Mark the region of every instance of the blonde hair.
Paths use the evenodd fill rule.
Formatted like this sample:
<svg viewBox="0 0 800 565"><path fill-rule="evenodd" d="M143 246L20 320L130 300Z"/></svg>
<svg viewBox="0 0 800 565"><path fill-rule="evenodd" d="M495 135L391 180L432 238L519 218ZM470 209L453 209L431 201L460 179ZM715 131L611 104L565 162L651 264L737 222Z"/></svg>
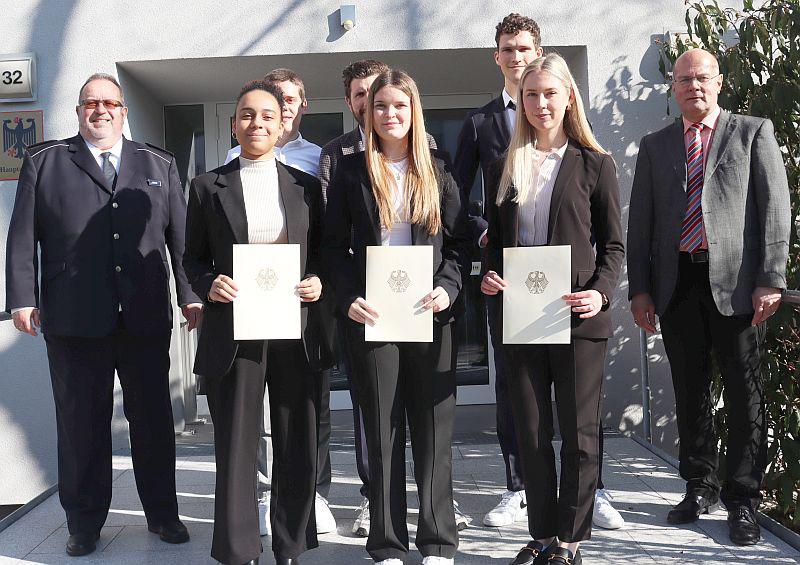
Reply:
<svg viewBox="0 0 800 565"><path fill-rule="evenodd" d="M394 222L399 220L393 205L392 193L397 187L393 173L389 169L388 160L381 150L380 139L374 129L373 116L374 98L382 88L389 86L396 88L408 96L411 102L411 125L408 135L408 165L405 175L404 207L408 214L410 223L424 226L431 235L436 234L441 227L441 217L439 187L434 169L426 134L422 109L418 88L412 78L402 70L389 70L378 75L371 86L368 100L365 125L365 151L366 167L376 201L382 226L390 230Z"/></svg>
<svg viewBox="0 0 800 565"><path fill-rule="evenodd" d="M535 72L547 72L560 81L569 92L571 105L565 113L562 126L567 137L580 145L603 154L609 154L598 142L591 130L576 83L564 59L558 54L552 53L536 59L527 65L521 77L517 91L517 107L515 129L509 145L495 203L499 205L507 198L512 187L516 187L516 193L511 199L520 203L525 201L529 193L537 165L534 150L536 146L536 132L525 115L523 103L523 85L528 75Z"/></svg>

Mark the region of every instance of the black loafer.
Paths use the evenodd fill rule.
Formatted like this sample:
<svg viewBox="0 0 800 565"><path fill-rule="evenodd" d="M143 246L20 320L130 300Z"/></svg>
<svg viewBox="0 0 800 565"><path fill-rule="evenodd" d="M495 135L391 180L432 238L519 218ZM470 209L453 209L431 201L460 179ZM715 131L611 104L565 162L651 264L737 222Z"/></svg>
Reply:
<svg viewBox="0 0 800 565"><path fill-rule="evenodd" d="M538 541L533 540L521 549L513 561L510 562L509 565L545 565L550 554L556 547L555 539L549 546L545 547Z"/></svg>
<svg viewBox="0 0 800 565"><path fill-rule="evenodd" d="M681 502L676 505L669 513L667 517L667 522L671 524L681 524L690 523L696 521L701 514L706 514L718 504L718 498L711 499L700 493L687 493Z"/></svg>
<svg viewBox="0 0 800 565"><path fill-rule="evenodd" d="M760 541L760 529L757 523L754 513L750 507L746 505L732 505L728 512L728 516L727 520L730 538L732 542L738 545L754 545Z"/></svg>
<svg viewBox="0 0 800 565"><path fill-rule="evenodd" d="M179 520L175 520L158 525L148 525L148 529L150 532L158 534L161 540L167 543L174 544L178 544L187 542L190 539L188 531L185 525Z"/></svg>
<svg viewBox="0 0 800 565"><path fill-rule="evenodd" d="M80 556L89 554L95 551L96 547L96 543L100 536L99 532L85 533L70 534L66 544L66 553L71 556Z"/></svg>
<svg viewBox="0 0 800 565"><path fill-rule="evenodd" d="M582 559L579 548L576 551L574 555L568 548L556 547L550 555L547 563L550 565L581 565Z"/></svg>

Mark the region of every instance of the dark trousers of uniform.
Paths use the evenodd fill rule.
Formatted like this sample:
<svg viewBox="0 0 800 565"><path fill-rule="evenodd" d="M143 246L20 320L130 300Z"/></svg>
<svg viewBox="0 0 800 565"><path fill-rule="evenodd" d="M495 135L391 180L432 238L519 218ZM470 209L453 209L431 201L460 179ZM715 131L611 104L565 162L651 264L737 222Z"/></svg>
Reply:
<svg viewBox="0 0 800 565"><path fill-rule="evenodd" d="M137 489L148 523L154 526L178 519L175 480L175 436L169 388L169 331L153 336L131 336L120 324L108 337L70 337L45 334L57 420L59 487L60 502L65 510L70 534L99 532L106 520L112 496L112 425L114 376L116 370L122 387L124 411L129 427L132 460Z"/></svg>
<svg viewBox="0 0 800 565"><path fill-rule="evenodd" d="M507 491L520 491L525 489L522 468L508 387L507 362L502 337L502 324L499 320L502 306L502 294L495 297L485 297L491 339L494 357L495 376L496 412L496 428L498 440L504 460L506 473Z"/></svg>
<svg viewBox="0 0 800 565"><path fill-rule="evenodd" d="M687 492L704 493L714 500L720 493L718 440L713 417L711 355L713 351L720 368L728 423L725 474L721 497L728 508L732 504L747 504L756 509L761 499L760 491L767 463L767 434L763 393L760 371L764 326L751 327L752 314L741 316L724 316L717 310L710 288L707 263L693 264L682 252L676 291L660 320L665 349L670 363L676 400L676 412L680 442L680 473L687 483Z"/></svg>
<svg viewBox="0 0 800 565"><path fill-rule="evenodd" d="M599 444L600 401L606 346L606 339L592 340L572 338L572 343L563 345L505 345L509 367L509 389L521 454L527 496L529 532L534 540L556 536L564 542L577 542L590 539L594 498L598 477L598 467L602 456ZM556 477L555 455L552 443L554 432L551 393L551 384L555 390L560 434L562 439L560 482Z"/></svg>
<svg viewBox="0 0 800 565"><path fill-rule="evenodd" d="M370 530L366 548L375 562L391 558L404 559L409 549L407 525L406 487L405 428L407 419L411 437L414 472L420 505L417 533L415 543L423 556L454 557L458 544L458 535L453 510L451 442L456 399L455 366L455 350L451 325L434 324L433 343L389 343L365 342L363 325L348 321L347 329L352 351L353 378L364 419L369 461Z"/></svg>
<svg viewBox="0 0 800 565"><path fill-rule="evenodd" d="M231 370L219 379L207 379L207 397L214 425L216 465L217 469L212 557L224 563L240 564L258 558L262 550L259 532L255 473L265 384L269 387L269 396L274 457L272 473L271 515L273 552L280 558L295 558L306 550L317 547L314 505L316 475L319 374L309 368L301 340L274 340L269 342L255 341L241 342Z"/></svg>

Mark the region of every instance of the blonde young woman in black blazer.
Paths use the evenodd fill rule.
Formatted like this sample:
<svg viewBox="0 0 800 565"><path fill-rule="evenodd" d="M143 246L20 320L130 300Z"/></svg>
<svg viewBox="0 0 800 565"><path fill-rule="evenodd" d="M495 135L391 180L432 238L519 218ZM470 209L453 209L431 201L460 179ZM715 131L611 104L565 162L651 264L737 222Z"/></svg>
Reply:
<svg viewBox="0 0 800 565"><path fill-rule="evenodd" d="M405 423L408 418L420 504L416 543L427 564L452 564L458 542L452 499L451 444L455 397L455 355L452 307L460 290L459 251L467 240L456 229L464 223L458 190L445 159L428 147L418 90L413 80L402 70L381 73L370 88L365 131L365 153L342 157L329 187L323 243L323 269L334 288L338 306L347 319L348 341L352 346L353 380L363 413L369 457L371 526L366 548L374 561L388 565L401 564L409 548L406 518L405 455ZM421 301L434 312L434 338L432 343L387 343L365 342L363 327L381 314L365 300L366 247L393 244L433 246L434 290Z"/></svg>
<svg viewBox="0 0 800 565"><path fill-rule="evenodd" d="M522 111L518 111L515 132L505 159L497 164L488 184L489 243L481 289L497 301L508 282L502 279L502 248L538 245L570 245L572 292L562 298L573 309L570 345L506 345L514 422L521 451L528 503L529 531L533 539L510 564L515 565L580 563L579 542L590 538L594 497L601 454L597 448L601 390L607 339L613 334L609 304L624 258L616 168L610 155L597 143L586 119L577 86L564 60L554 53L531 62L524 71L517 96ZM556 481L550 385L554 385L562 440L560 490Z"/></svg>
<svg viewBox="0 0 800 565"><path fill-rule="evenodd" d="M268 83L257 81L244 86L237 101L235 131L243 151L241 157L192 181L189 198L183 263L193 290L206 301L205 317L201 330L194 371L206 377L209 406L214 425L217 470L212 557L226 564L257 563L262 549L259 532L255 474L265 382L269 387L274 455L271 497L272 549L278 565L294 565L302 552L318 546L314 509L316 481L317 433L320 370L330 366L330 355L323 337L324 311L319 259L323 203L319 180L275 160L272 148L283 131L281 115L284 102L280 90ZM250 243L299 244L303 280L298 282L297 291L302 301L301 318L302 340L234 340L232 301L236 299L237 283L232 279L233 245Z"/></svg>

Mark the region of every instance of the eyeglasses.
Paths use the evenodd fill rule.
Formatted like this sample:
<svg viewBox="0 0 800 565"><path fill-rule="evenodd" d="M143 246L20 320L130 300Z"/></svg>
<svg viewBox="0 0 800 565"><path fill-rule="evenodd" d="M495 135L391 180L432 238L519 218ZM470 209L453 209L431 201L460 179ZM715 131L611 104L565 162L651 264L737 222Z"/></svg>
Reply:
<svg viewBox="0 0 800 565"><path fill-rule="evenodd" d="M79 105L84 107L85 109L94 110L101 104L108 110L118 109L124 106L124 103L118 100L110 99L86 99L79 102Z"/></svg>
<svg viewBox="0 0 800 565"><path fill-rule="evenodd" d="M673 84L676 84L681 87L686 87L690 85L696 80L700 85L704 85L713 79L721 75L721 72L716 75L710 76L701 75L703 76L687 77L681 77L672 80Z"/></svg>

